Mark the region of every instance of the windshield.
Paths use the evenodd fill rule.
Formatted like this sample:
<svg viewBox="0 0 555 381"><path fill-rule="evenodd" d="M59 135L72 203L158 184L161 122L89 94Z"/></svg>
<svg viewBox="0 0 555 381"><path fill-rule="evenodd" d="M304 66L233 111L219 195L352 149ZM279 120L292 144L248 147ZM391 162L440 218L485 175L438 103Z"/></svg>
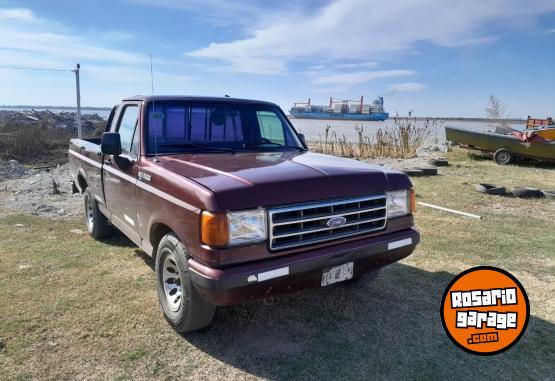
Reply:
<svg viewBox="0 0 555 381"><path fill-rule="evenodd" d="M263 105L224 104L212 103L156 102L149 104L148 109L146 132L148 154L166 154L205 151L216 152L254 151L299 150L305 149L290 125L277 108Z"/></svg>

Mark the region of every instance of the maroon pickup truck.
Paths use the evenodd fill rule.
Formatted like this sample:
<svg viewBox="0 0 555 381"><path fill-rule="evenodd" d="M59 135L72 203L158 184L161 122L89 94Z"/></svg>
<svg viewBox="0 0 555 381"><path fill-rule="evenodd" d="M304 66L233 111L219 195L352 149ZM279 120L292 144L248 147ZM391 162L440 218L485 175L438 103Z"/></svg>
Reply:
<svg viewBox="0 0 555 381"><path fill-rule="evenodd" d="M339 282L356 282L365 274L408 256L419 242L419 234L414 228L414 195L410 181L406 174L357 161L309 152L302 135L297 133L280 108L272 103L240 99L178 96L138 96L127 99L112 109L102 139L73 139L70 144L69 159L75 190L84 195L86 229L96 239L107 237L116 227L143 250L154 258L159 300L166 319L177 331L184 332L200 329L211 322L217 305L229 305L312 287L320 287Z"/></svg>

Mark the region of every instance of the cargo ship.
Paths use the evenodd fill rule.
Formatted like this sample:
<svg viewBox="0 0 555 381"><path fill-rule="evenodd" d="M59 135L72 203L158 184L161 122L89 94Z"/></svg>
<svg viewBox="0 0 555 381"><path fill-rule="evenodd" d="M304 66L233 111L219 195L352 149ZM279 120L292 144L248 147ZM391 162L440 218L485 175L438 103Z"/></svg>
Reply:
<svg viewBox="0 0 555 381"><path fill-rule="evenodd" d="M318 119L372 121L383 121L389 119L389 113L384 111L383 101L383 97L379 97L374 100L372 104L365 104L363 95L360 99L350 100L342 100L336 101L330 96L329 105L324 106L312 105L310 99L306 102L296 102L290 110L291 117L302 119Z"/></svg>

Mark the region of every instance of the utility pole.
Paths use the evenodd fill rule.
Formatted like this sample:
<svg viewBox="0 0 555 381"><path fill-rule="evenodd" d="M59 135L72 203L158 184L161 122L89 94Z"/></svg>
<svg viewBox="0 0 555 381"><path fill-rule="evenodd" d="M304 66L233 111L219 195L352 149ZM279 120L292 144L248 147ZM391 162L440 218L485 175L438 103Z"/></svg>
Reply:
<svg viewBox="0 0 555 381"><path fill-rule="evenodd" d="M82 137L81 115L80 93L80 79L79 77L80 65L78 62L76 65L76 69L72 70L75 74L76 80L76 90L77 112L77 122L78 138L81 139Z"/></svg>

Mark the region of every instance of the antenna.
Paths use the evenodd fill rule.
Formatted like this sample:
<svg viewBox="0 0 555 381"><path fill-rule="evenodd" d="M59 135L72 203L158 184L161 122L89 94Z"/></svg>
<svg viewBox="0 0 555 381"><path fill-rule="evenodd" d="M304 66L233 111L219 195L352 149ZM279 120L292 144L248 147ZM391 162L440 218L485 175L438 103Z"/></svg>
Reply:
<svg viewBox="0 0 555 381"><path fill-rule="evenodd" d="M154 88L153 69L152 58L152 54L149 55L150 59L150 68L151 84L152 104L152 115L154 121L155 112L154 102ZM155 151L155 155L154 162L158 162L157 151L157 134L155 130L154 133L154 139L155 145L154 149Z"/></svg>

